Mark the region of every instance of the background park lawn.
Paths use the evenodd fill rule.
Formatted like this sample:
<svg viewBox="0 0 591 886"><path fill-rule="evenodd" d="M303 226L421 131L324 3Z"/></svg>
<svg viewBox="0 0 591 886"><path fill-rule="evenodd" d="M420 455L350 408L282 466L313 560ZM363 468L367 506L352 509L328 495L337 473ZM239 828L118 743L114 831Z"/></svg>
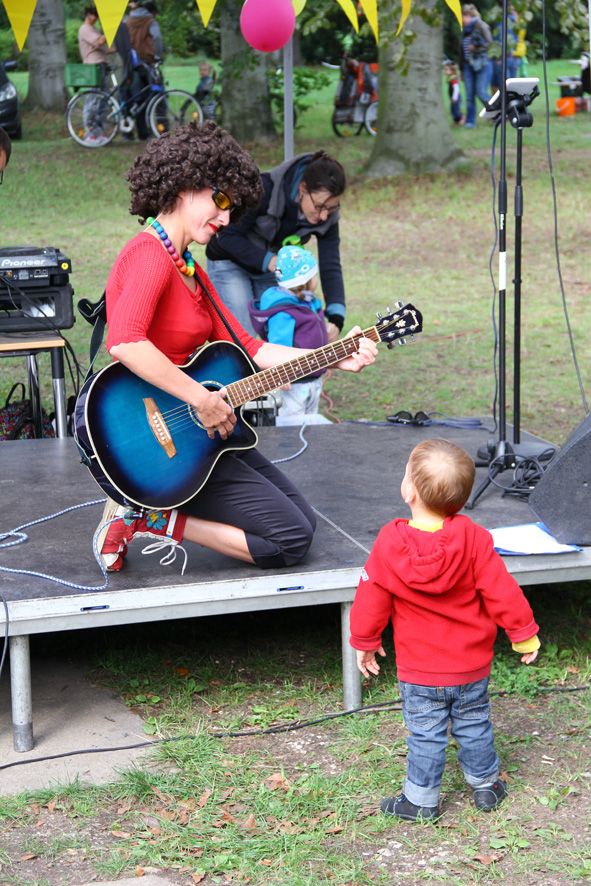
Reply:
<svg viewBox="0 0 591 886"><path fill-rule="evenodd" d="M339 709L341 696L339 610L331 606L285 613L263 613L35 637L34 653L68 659L143 715L148 735L191 737L157 747L152 764L123 773L113 785L99 788L77 784L0 800L0 884L58 886L164 870L175 884L245 883L284 886L500 882L518 886L584 883L591 877L590 812L591 639L591 600L588 583L528 589L545 644L536 666L525 669L500 636L492 677L492 701L498 748L511 796L496 814L478 816L471 806L451 747L444 785L444 816L437 826L416 827L386 820L377 813L380 798L399 789L405 765L405 732L398 706L390 639L382 677L364 690L364 703L386 703L384 711L329 720L295 732L220 739L212 731L264 730L277 723L317 718ZM455 132L468 161L460 173L368 182L362 172L373 143L367 135L341 141L330 132L333 86L325 88L299 122L296 151L323 148L340 158L350 175L342 222L343 258L348 296L348 324L372 325L375 313L398 300L414 302L424 314L425 332L405 348L382 349L377 364L359 378L337 373L326 384L333 418L382 419L398 408L490 417L494 393L493 283L487 266L494 249L493 197L490 180L491 125ZM99 298L118 250L140 228L129 214L125 174L140 146L118 140L106 149L88 151L68 140L62 119L27 116L2 187L1 245L59 246L72 260L75 298ZM524 133L523 307L522 426L560 443L584 416L569 347L554 253L554 222L542 96L533 106L535 126ZM559 120L552 111L559 89L551 85L549 126L557 193L561 271L584 384L589 388L589 162L591 114ZM86 364L90 329L81 319L66 333L81 363ZM24 372L23 360L1 360L0 400ZM513 256L512 194L515 134L508 130L509 217L508 252ZM281 140L273 145L249 145L262 169L282 159ZM170 85L191 87L197 78L194 66L167 67ZM573 73L567 61L551 65L548 80ZM45 405L51 409L50 366L43 364ZM385 495L398 495L384 475Z"/></svg>

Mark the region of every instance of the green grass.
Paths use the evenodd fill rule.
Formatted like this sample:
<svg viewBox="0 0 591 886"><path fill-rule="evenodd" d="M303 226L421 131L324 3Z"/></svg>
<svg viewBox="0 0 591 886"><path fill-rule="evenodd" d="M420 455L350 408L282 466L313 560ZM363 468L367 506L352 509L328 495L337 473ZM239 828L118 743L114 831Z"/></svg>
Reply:
<svg viewBox="0 0 591 886"><path fill-rule="evenodd" d="M525 669L503 636L497 644L492 690L512 693L504 698L493 697L496 744L510 788L510 799L492 816L478 816L470 805L452 742L442 788L446 813L438 825L417 828L383 818L376 812L379 798L398 789L405 775L406 735L399 710L343 717L290 733L265 736L256 732L272 724L317 717L339 709L341 690L338 607L297 610L287 613L257 613L69 634L68 654L94 681L108 687L141 714L150 732L181 739L155 746L151 763L125 770L113 785L89 787L79 784L0 800L0 824L12 838L0 859L0 881L15 882L18 858L28 852L38 855L37 864L57 865L78 850L104 880L133 875L136 868L183 874L188 882L204 873L211 884L229 882L299 886L433 882L434 878L459 884L497 881L526 886L534 869L540 882L550 882L558 871L571 883L589 874L591 860L584 834L591 696L589 692L543 692L591 683L591 600L588 583L529 589L544 643L537 665ZM397 699L396 676L391 653L391 637L386 637L387 658L380 678L364 689L366 704ZM45 841L39 819L40 807L61 823ZM255 731L250 737L220 738L212 734L221 729ZM68 883L48 876L47 883ZM18 866L24 884L26 867Z"/></svg>

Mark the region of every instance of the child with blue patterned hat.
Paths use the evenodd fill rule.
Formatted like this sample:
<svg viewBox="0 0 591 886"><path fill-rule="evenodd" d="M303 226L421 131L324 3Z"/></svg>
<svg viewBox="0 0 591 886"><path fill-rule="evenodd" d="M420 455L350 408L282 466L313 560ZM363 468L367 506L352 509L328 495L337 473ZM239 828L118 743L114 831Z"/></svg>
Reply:
<svg viewBox="0 0 591 886"><path fill-rule="evenodd" d="M252 302L249 306L250 317L257 334L271 343L310 349L318 348L328 343L328 332L321 301L314 295L318 279L318 264L314 254L298 245L285 245L278 251L275 274L279 284L265 290L258 303ZM291 389L282 392L283 403L279 411L280 416L317 413L322 389L322 377L324 369L292 384Z"/></svg>

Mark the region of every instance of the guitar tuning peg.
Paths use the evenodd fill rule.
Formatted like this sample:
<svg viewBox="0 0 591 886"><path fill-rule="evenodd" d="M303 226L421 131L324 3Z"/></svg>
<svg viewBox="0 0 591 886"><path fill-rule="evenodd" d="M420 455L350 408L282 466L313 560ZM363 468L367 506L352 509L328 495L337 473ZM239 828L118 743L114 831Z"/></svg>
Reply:
<svg viewBox="0 0 591 886"><path fill-rule="evenodd" d="M383 319L383 316L380 311L377 311L376 314L377 320L380 321Z"/></svg>
<svg viewBox="0 0 591 886"><path fill-rule="evenodd" d="M401 346L406 345L407 343L406 338L404 337L397 339L397 343Z"/></svg>
<svg viewBox="0 0 591 886"><path fill-rule="evenodd" d="M398 300L395 304L396 311L402 308L403 306L403 302L399 301Z"/></svg>

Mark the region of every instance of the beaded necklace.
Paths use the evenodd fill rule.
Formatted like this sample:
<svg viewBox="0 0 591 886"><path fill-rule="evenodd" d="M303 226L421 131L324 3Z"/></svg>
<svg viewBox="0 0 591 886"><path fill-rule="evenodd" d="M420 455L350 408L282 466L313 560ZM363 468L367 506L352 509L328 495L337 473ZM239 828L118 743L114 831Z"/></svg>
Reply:
<svg viewBox="0 0 591 886"><path fill-rule="evenodd" d="M175 247L162 226L153 216L146 219L146 223L153 227L167 249L180 272L185 275L191 277L195 275L195 262L193 256L187 247L181 259Z"/></svg>

